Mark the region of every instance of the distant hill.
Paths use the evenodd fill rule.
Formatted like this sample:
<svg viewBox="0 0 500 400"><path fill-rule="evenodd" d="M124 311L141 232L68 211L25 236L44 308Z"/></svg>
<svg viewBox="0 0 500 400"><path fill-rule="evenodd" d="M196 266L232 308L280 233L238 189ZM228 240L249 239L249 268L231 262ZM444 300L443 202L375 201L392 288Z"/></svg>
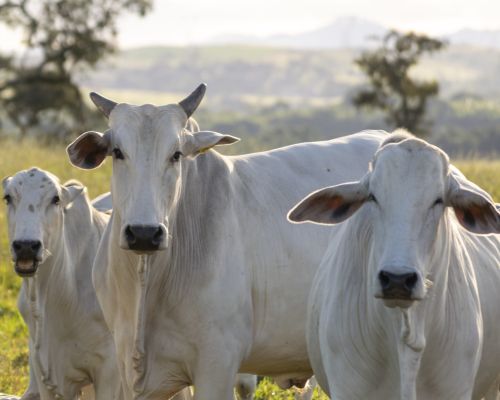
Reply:
<svg viewBox="0 0 500 400"><path fill-rule="evenodd" d="M366 49L374 46L375 42L372 38L381 37L392 27L388 26L383 26L370 20L357 17L348 16L339 18L321 28L293 35L277 35L265 37L259 37L247 35L220 35L207 41L207 44L238 44L305 49ZM489 48L500 49L500 30L485 30L463 29L456 32L452 32L442 37L452 44L467 45Z"/></svg>
<svg viewBox="0 0 500 400"><path fill-rule="evenodd" d="M95 72L80 78L84 86L119 96L124 100L161 102L164 98L175 99L186 94L202 81L208 83L209 106L218 109L238 109L283 101L295 106L321 105L330 102L337 102L343 99L366 81L353 62L362 50L356 49L324 49L308 50L254 46L231 45L227 46L183 47L151 47L128 50L110 59ZM441 97L448 98L473 95L484 99L500 99L500 51L471 46L451 45L444 51L426 59L415 71L415 75L429 79L437 79L441 86Z"/></svg>
<svg viewBox="0 0 500 400"><path fill-rule="evenodd" d="M250 36L232 35L220 35L209 42L215 44L243 44L264 45L268 46L307 49L337 49L348 48L353 49L373 47L374 43L373 38L381 37L386 33L387 29L381 25L368 20L356 17L345 17L334 20L334 22L321 28L299 34L291 35L275 35L263 38L259 38Z"/></svg>
<svg viewBox="0 0 500 400"><path fill-rule="evenodd" d="M500 30L483 30L464 29L444 37L452 43L457 44L465 44L474 46L487 48L500 49Z"/></svg>

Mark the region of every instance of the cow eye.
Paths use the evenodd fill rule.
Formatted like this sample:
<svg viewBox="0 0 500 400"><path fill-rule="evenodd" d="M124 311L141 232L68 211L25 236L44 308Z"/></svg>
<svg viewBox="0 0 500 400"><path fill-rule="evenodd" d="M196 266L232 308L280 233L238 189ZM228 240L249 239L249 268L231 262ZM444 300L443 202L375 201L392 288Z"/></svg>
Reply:
<svg viewBox="0 0 500 400"><path fill-rule="evenodd" d="M367 199L367 201L371 201L377 203L378 203L378 202L375 196L374 195L370 193Z"/></svg>
<svg viewBox="0 0 500 400"><path fill-rule="evenodd" d="M442 198L438 198L433 204L433 206L440 205L438 204L443 204L443 200Z"/></svg>
<svg viewBox="0 0 500 400"><path fill-rule="evenodd" d="M51 201L51 204L55 205L59 205L60 203L60 197L57 195L53 197Z"/></svg>
<svg viewBox="0 0 500 400"><path fill-rule="evenodd" d="M171 159L173 163L174 162L178 162L180 159L182 155L182 152L178 151L176 151L173 155Z"/></svg>
<svg viewBox="0 0 500 400"><path fill-rule="evenodd" d="M11 204L12 200L11 196L9 195L5 195L3 198L5 203L8 205Z"/></svg>
<svg viewBox="0 0 500 400"><path fill-rule="evenodd" d="M113 156L116 160L117 159L123 160L124 159L124 155L123 154L119 148L115 148L112 150Z"/></svg>

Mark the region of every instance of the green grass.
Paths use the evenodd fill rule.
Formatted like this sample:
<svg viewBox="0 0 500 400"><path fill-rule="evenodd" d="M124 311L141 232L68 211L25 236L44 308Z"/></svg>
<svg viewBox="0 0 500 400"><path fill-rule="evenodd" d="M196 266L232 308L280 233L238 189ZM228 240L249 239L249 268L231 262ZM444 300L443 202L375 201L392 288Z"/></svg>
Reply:
<svg viewBox="0 0 500 400"><path fill-rule="evenodd" d="M14 273L10 261L4 206L0 206L0 392L15 394L22 394L27 385L28 378L27 357L27 330L17 311L16 300L21 281ZM74 178L79 180L87 186L91 197L95 196L108 190L111 170L109 162L103 167L91 172L76 169L70 165L66 158L63 145L55 145L47 147L31 141L26 141L21 144L9 141L2 141L0 145L0 177L11 175L20 170L35 166L51 171L63 181ZM479 161L460 161L455 164L472 180L491 193L498 203L500 200L500 161L477 160ZM267 379L260 384L257 393L256 400L272 399L283 400L293 399L293 391L281 391ZM314 399L326 399L326 396L316 393Z"/></svg>

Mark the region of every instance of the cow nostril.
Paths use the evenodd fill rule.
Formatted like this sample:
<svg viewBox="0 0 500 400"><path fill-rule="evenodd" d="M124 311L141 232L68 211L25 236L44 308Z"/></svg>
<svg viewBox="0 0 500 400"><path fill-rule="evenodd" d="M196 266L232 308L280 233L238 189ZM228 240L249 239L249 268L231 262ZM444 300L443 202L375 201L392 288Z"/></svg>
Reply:
<svg viewBox="0 0 500 400"><path fill-rule="evenodd" d="M125 230L125 234L126 240L128 244L134 244L136 241L136 237L131 228L128 224Z"/></svg>
<svg viewBox="0 0 500 400"><path fill-rule="evenodd" d="M34 252L38 252L40 250L41 246L41 242L40 241L36 241L31 244L31 248Z"/></svg>
<svg viewBox="0 0 500 400"><path fill-rule="evenodd" d="M155 233L154 233L152 241L154 245L159 245L163 238L163 234L164 235L162 228L161 230L161 227L158 227Z"/></svg>
<svg viewBox="0 0 500 400"><path fill-rule="evenodd" d="M379 274L379 280L383 289L387 289L390 285L390 278L385 271L381 271Z"/></svg>
<svg viewBox="0 0 500 400"><path fill-rule="evenodd" d="M405 287L409 290L413 290L416 285L418 280L418 276L417 273L411 273L413 274L409 274L409 275L405 280Z"/></svg>
<svg viewBox="0 0 500 400"><path fill-rule="evenodd" d="M14 241L12 245L14 250L17 251L21 250L22 246L18 241Z"/></svg>

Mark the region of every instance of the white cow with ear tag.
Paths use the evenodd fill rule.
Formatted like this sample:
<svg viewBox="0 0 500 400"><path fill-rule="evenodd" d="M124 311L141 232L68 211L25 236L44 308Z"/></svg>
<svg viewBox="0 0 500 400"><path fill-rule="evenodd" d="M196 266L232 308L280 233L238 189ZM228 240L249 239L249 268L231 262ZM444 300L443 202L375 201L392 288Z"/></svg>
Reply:
<svg viewBox="0 0 500 400"><path fill-rule="evenodd" d="M7 214L10 242L15 271L23 280L18 302L19 309L29 328L29 350L30 384L22 400L75 399L84 386L94 384L95 399L105 400L121 399L121 387L112 337L104 321L91 280L91 271L94 257L99 241L110 217L94 209L89 202L85 187L73 180L61 186L57 177L36 167L3 180L4 197L8 210Z"/></svg>
<svg viewBox="0 0 500 400"><path fill-rule="evenodd" d="M478 400L488 395L488 399L496 399L500 374L500 214L489 194L469 181L451 165L445 153L438 148L405 133L397 133L384 142L376 154L368 172L361 180L321 189L309 195L291 210L288 218L295 223L309 221L321 224L342 224L332 229L331 243L316 274L309 298L307 332L308 350L318 383L333 398L340 400L370 399L377 400Z"/></svg>
<svg viewBox="0 0 500 400"><path fill-rule="evenodd" d="M95 259L93 277L98 297L106 320L114 336L122 379L128 389L129 399L161 399L190 384L195 384L195 400L228 400L233 398L233 387L238 371L281 378L306 379L312 375L305 344L305 326L297 322L306 314L305 303L314 271L327 242L326 229L318 227L290 227L284 216L293 202L327 182L359 178L386 133L367 132L330 141L301 144L271 151L239 156L224 156L213 150L214 146L231 144L239 140L232 136L209 131L192 132L186 129L186 124L203 97L206 85L201 85L181 103L163 106L118 104L93 93L90 97L109 119L109 129L106 133L84 132L67 149L71 162L78 167L89 169L98 167L108 155L114 159L111 185L113 213Z"/></svg>

